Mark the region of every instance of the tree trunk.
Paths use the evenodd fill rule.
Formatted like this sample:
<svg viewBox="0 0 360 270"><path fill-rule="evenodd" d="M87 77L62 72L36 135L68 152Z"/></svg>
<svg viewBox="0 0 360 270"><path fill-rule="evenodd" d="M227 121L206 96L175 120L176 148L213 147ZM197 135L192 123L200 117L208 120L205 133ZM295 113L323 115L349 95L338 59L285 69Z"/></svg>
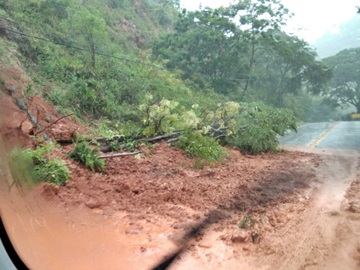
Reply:
<svg viewBox="0 0 360 270"><path fill-rule="evenodd" d="M95 47L94 43L91 43L90 52L91 50L91 67L93 68L95 67L96 57Z"/></svg>
<svg viewBox="0 0 360 270"><path fill-rule="evenodd" d="M248 70L248 74L249 78L246 81L244 89L242 94L240 100L241 101L243 102L246 96L249 86L249 82L251 78L252 71L255 59L255 37L253 37L251 49L251 55Z"/></svg>

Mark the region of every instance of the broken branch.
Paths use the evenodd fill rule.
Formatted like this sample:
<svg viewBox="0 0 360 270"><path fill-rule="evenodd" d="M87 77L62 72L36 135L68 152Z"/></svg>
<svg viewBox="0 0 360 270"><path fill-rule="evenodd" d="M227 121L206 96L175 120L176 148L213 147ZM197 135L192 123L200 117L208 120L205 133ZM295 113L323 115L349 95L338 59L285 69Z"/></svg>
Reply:
<svg viewBox="0 0 360 270"><path fill-rule="evenodd" d="M43 132L52 126L59 121L65 118L73 115L75 113L72 113L61 117L54 121L46 127L41 130L38 131L34 134L35 136Z"/></svg>
<svg viewBox="0 0 360 270"><path fill-rule="evenodd" d="M138 152L122 153L120 153L112 155L103 155L97 157L99 158L103 158L101 159L110 158L118 157L129 156L134 156L145 152L143 151L138 151Z"/></svg>

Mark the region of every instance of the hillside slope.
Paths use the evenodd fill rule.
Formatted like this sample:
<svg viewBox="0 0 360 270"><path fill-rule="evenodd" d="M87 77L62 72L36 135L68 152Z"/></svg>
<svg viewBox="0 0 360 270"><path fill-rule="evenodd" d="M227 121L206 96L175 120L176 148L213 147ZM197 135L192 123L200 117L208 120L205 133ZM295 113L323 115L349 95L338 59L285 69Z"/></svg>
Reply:
<svg viewBox="0 0 360 270"><path fill-rule="evenodd" d="M317 40L313 45L316 49L318 53L321 58L325 58L331 56L332 56L345 49L354 48L360 47L360 15L354 15L354 17L346 23L342 25L337 33L328 33L323 36Z"/></svg>

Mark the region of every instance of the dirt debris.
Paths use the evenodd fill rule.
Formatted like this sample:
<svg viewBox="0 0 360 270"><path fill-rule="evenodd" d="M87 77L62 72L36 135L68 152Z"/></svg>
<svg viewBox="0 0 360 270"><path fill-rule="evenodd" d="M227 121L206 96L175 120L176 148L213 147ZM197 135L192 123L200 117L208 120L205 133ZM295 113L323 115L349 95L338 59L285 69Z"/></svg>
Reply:
<svg viewBox="0 0 360 270"><path fill-rule="evenodd" d="M66 160L72 175L70 182L65 186L60 188L56 195L66 206L83 204L91 208L98 208L105 214L111 215L117 211L124 211L145 215L149 213L168 216L183 222L194 219L200 219L200 214L210 215L210 219L215 223L224 222L228 224L238 223L238 217L230 220L227 218L240 213L266 213L266 207L275 206L281 203L290 203L300 199L303 190L309 188L310 183L314 181L315 175L313 170L302 171L302 166L307 166L318 158L309 154L293 153L266 154L249 158L234 150L229 149L230 157L224 164L219 164L213 168L208 167L200 170L196 170L192 168L194 161L187 158L181 150L170 147L165 143L155 144L155 150L148 155L142 155L140 160L132 157L113 158L107 162L107 172L94 174L70 159ZM270 218L273 225L280 223L276 216ZM186 209L190 209L195 213L189 213ZM213 212L214 208L222 211Z"/></svg>

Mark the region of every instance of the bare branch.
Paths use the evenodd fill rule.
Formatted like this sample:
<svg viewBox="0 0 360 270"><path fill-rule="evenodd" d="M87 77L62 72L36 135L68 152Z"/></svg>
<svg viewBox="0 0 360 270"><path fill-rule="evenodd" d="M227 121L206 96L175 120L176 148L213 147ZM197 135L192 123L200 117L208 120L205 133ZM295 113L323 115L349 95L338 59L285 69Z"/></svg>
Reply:
<svg viewBox="0 0 360 270"><path fill-rule="evenodd" d="M65 118L73 115L75 113L72 113L61 117L54 121L46 127L41 130L38 131L34 133L35 136L43 132L52 126L59 121Z"/></svg>
<svg viewBox="0 0 360 270"><path fill-rule="evenodd" d="M103 158L101 159L110 158L118 157L129 156L134 156L142 153L146 153L143 151L139 151L137 152L121 153L116 154L112 155L103 155L97 157L99 158Z"/></svg>

